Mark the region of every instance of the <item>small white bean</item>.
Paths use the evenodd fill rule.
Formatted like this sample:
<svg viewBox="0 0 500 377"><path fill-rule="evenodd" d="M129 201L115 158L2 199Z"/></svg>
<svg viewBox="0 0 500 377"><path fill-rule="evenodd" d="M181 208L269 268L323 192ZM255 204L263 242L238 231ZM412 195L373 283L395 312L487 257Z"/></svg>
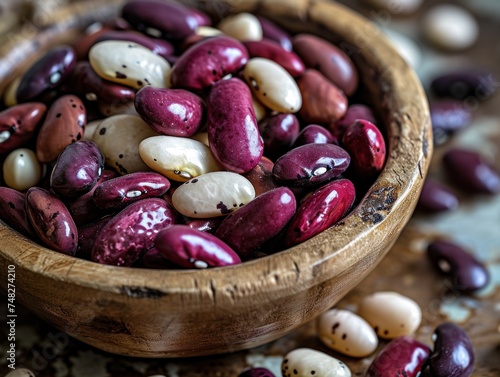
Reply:
<svg viewBox="0 0 500 377"><path fill-rule="evenodd" d="M25 148L20 148L10 152L3 164L3 174L5 183L11 188L21 191L26 190L33 186L37 185L42 176L42 167L35 154L32 150Z"/></svg>

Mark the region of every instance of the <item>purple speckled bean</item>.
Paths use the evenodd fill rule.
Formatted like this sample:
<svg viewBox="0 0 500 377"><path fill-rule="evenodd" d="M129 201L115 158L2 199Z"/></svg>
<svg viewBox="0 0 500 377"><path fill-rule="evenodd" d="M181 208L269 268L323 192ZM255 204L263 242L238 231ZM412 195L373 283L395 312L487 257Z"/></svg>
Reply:
<svg viewBox="0 0 500 377"><path fill-rule="evenodd" d="M166 258L179 266L187 268L196 268L219 267L237 264L241 262L240 258L231 248L218 238L211 234L193 229L185 225L172 225L158 233L154 243L159 252Z"/></svg>
<svg viewBox="0 0 500 377"><path fill-rule="evenodd" d="M257 368L252 368L244 371L237 376L239 377L275 377L275 376L272 372L265 368L259 367Z"/></svg>
<svg viewBox="0 0 500 377"><path fill-rule="evenodd" d="M0 187L0 219L20 233L31 239L35 239L35 234L28 219L25 206L26 200L26 194L7 187Z"/></svg>
<svg viewBox="0 0 500 377"><path fill-rule="evenodd" d="M311 124L302 129L302 130L297 137L294 143L293 147L297 147L302 145L311 144L324 144L333 143L334 139L330 132L324 127L319 125Z"/></svg>
<svg viewBox="0 0 500 377"><path fill-rule="evenodd" d="M427 255L437 269L443 274L449 277L451 283L456 290L461 292L468 293L473 292L485 287L488 283L490 279L488 271L484 264L477 260L474 256L459 245L451 241L437 240L429 244L427 250Z"/></svg>
<svg viewBox="0 0 500 377"><path fill-rule="evenodd" d="M277 234L284 228L295 213L296 209L296 203L295 198L291 190L285 187L280 187L262 194L238 210L227 216L218 228L215 235L227 244L243 258L248 257L251 253L265 242Z"/></svg>
<svg viewBox="0 0 500 377"><path fill-rule="evenodd" d="M380 377L397 376L416 377L420 375L422 369L430 354L430 349L424 344L407 336L394 338L379 354L374 360L366 373L366 377Z"/></svg>
<svg viewBox="0 0 500 377"><path fill-rule="evenodd" d="M285 31L271 21L261 16L257 16L260 22L262 28L263 34L263 38L273 40L280 44L282 48L288 51L292 51L292 41L290 35Z"/></svg>
<svg viewBox="0 0 500 377"><path fill-rule="evenodd" d="M305 199L288 225L285 241L285 246L290 247L305 241L318 234L324 230L332 226L337 222L348 212L355 200L355 188L351 181L344 179L339 179L326 184L315 191Z"/></svg>
<svg viewBox="0 0 500 377"><path fill-rule="evenodd" d="M106 209L118 209L136 201L151 197L159 197L166 193L170 187L170 183L168 179L162 175L154 172L135 172L105 181L96 187L93 196L94 202L99 208Z"/></svg>
<svg viewBox="0 0 500 377"><path fill-rule="evenodd" d="M259 125L259 130L264 142L264 148L266 155L273 156L280 156L291 148L299 133L300 127L299 122L295 115L281 113L265 118Z"/></svg>
<svg viewBox="0 0 500 377"><path fill-rule="evenodd" d="M54 48L48 52L41 58L26 72L22 78L16 93L16 98L19 103L41 99L50 91L58 87L71 73L76 63L76 55L74 49L69 46L60 46Z"/></svg>
<svg viewBox="0 0 500 377"><path fill-rule="evenodd" d="M374 115L372 111L368 106L361 104L353 104L348 107L346 113L341 119L336 121L329 124L329 128L332 134L337 141L340 141L345 131L355 120L359 119L363 119L369 121L374 124L377 125Z"/></svg>
<svg viewBox="0 0 500 377"><path fill-rule="evenodd" d="M300 187L309 186L325 182L332 179L341 174L346 170L350 162L350 155L342 148L333 144L308 144L294 148L286 153L277 160L273 168L273 175L276 180L282 184L294 187Z"/></svg>
<svg viewBox="0 0 500 377"><path fill-rule="evenodd" d="M485 100L493 95L498 85L494 76L490 72L473 69L464 69L453 72L448 72L433 79L431 83L431 89L438 97L446 97L461 100L465 99L468 97L474 97L480 100Z"/></svg>
<svg viewBox="0 0 500 377"><path fill-rule="evenodd" d="M146 123L154 130L160 134L172 136L177 136L188 137L196 134L204 123L204 106L203 101L200 97L193 93L183 89L171 89L155 88L151 86L146 86L137 93L135 100L135 108L137 112Z"/></svg>
<svg viewBox="0 0 500 377"><path fill-rule="evenodd" d="M52 171L50 178L50 183L52 191L58 195L67 198L75 198L89 192L96 184L104 168L104 158L96 144L91 141L77 141L64 149L59 156Z"/></svg>
<svg viewBox="0 0 500 377"><path fill-rule="evenodd" d="M171 75L172 87L196 91L209 87L220 80L225 76L236 72L242 68L247 62L249 57L245 46L240 42L233 38L225 36L218 36L209 38L194 45L185 52L176 62L172 70Z"/></svg>
<svg viewBox="0 0 500 377"><path fill-rule="evenodd" d="M91 260L91 252L97 236L101 229L110 221L112 217L108 215L94 222L83 225L78 227L78 248L75 256L79 258L87 260Z"/></svg>
<svg viewBox="0 0 500 377"><path fill-rule="evenodd" d="M121 266L130 266L136 262L141 256L153 246L155 238L159 231L169 226L174 222L175 214L169 205L163 199L153 198L147 198L131 204L116 215L102 228L98 235L92 250L92 261L103 264Z"/></svg>
<svg viewBox="0 0 500 377"><path fill-rule="evenodd" d="M26 194L26 208L29 220L35 232L44 244L48 247L59 252L73 256L76 252L78 244L78 233L77 228L68 210L62 201L46 190L38 187L31 187Z"/></svg>
<svg viewBox="0 0 500 377"><path fill-rule="evenodd" d="M209 147L216 160L228 170L238 173L246 173L256 166L262 157L264 148L263 142L259 132L258 126L253 108L250 89L243 81L237 78L231 78L214 84L207 99L207 107Z"/></svg>
<svg viewBox="0 0 500 377"><path fill-rule="evenodd" d="M457 208L459 204L458 198L452 190L446 186L428 177L425 181L418 202L418 208L430 212L439 212L453 210Z"/></svg>

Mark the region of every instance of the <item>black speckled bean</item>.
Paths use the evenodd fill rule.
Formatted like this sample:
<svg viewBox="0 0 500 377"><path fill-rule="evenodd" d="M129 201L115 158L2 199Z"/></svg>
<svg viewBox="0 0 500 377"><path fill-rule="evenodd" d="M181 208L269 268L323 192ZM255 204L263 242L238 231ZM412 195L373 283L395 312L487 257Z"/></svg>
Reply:
<svg viewBox="0 0 500 377"><path fill-rule="evenodd" d="M302 129L294 143L294 147L309 144L324 144L333 143L334 139L330 132L325 127L315 124L311 124Z"/></svg>
<svg viewBox="0 0 500 377"><path fill-rule="evenodd" d="M31 239L35 239L35 234L28 219L26 209L25 207L26 199L25 193L6 187L0 187L0 219L17 231Z"/></svg>
<svg viewBox="0 0 500 377"><path fill-rule="evenodd" d="M439 212L453 210L457 208L459 204L458 198L452 190L446 186L429 178L427 178L424 183L418 202L418 207L423 210L430 212Z"/></svg>
<svg viewBox="0 0 500 377"><path fill-rule="evenodd" d="M299 122L295 115L282 113L265 118L259 125L259 130L264 142L264 148L266 155L273 156L280 156L288 150L293 144L299 134L300 126Z"/></svg>
<svg viewBox="0 0 500 377"><path fill-rule="evenodd" d="M237 376L239 377L275 377L275 376L272 372L265 368L259 367L257 368L252 368L244 371Z"/></svg>
<svg viewBox="0 0 500 377"><path fill-rule="evenodd" d="M473 292L485 287L488 283L490 279L488 269L470 253L454 242L442 240L438 240L429 244L427 250L427 255L437 269L442 273L448 276L454 288L458 291L468 293Z"/></svg>
<svg viewBox="0 0 500 377"><path fill-rule="evenodd" d="M431 83L431 89L437 96L446 97L462 100L468 97L473 97L479 100L485 100L493 95L498 85L496 80L493 75L489 72L472 69L464 69L453 72L444 74L433 79Z"/></svg>

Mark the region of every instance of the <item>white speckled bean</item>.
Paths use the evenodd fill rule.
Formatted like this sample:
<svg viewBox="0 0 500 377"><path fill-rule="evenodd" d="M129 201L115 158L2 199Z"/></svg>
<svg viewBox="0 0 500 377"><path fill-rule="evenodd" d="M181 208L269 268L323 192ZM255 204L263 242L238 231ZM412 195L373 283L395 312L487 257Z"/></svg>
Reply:
<svg viewBox="0 0 500 377"><path fill-rule="evenodd" d="M148 171L150 170L140 157L139 152L139 144L145 139L149 137L158 136L140 117L132 115L115 115L102 121L93 134L93 140L98 146L105 158L107 165L113 168L121 174L125 174L140 171Z"/></svg>
<svg viewBox="0 0 500 377"><path fill-rule="evenodd" d="M162 135L149 138L142 141L139 146L139 153L144 162L153 170L175 181L184 182L190 179L206 173L222 170L221 166L217 162L214 158L209 148L201 142L188 138Z"/></svg>
<svg viewBox="0 0 500 377"><path fill-rule="evenodd" d="M138 44L126 41L107 40L98 43L93 46L89 52L89 60L92 67L101 78L135 88L139 89L146 85L151 85L155 87L163 88L167 87L166 81L166 77L171 68L167 60L156 54L150 50Z"/></svg>
<svg viewBox="0 0 500 377"><path fill-rule="evenodd" d="M35 377L35 373L25 368L16 368L16 369L6 374L4 377Z"/></svg>
<svg viewBox="0 0 500 377"><path fill-rule="evenodd" d="M288 353L284 358L282 365L282 376L287 377L350 377L351 373L347 365L341 361L329 355L322 352L307 348L298 348Z"/></svg>
<svg viewBox="0 0 500 377"><path fill-rule="evenodd" d="M408 335L414 333L421 323L422 313L418 304L411 299L396 292L377 292L363 298L360 304L358 314L366 320L374 329L378 336L384 339L392 339L399 336Z"/></svg>
<svg viewBox="0 0 500 377"><path fill-rule="evenodd" d="M302 99L300 91L294 79L286 70L276 63L268 59L256 57L249 60L243 71L245 80L258 100L267 107L272 110L284 113L294 113L300 110L302 103Z"/></svg>
<svg viewBox="0 0 500 377"><path fill-rule="evenodd" d="M354 357L364 357L369 355L375 351L378 345L378 339L376 334L368 322L351 311L338 309L331 309L320 316L317 323L318 327L318 335L320 339L325 345L334 350L343 354Z"/></svg>
<svg viewBox="0 0 500 377"><path fill-rule="evenodd" d="M40 181L42 174L42 167L35 154L32 150L24 148L19 148L9 153L3 164L3 174L5 183L11 188L21 191L27 190L29 188L36 185Z"/></svg>
<svg viewBox="0 0 500 377"><path fill-rule="evenodd" d="M257 41L261 40L263 34L261 24L257 17L249 13L243 12L236 15L227 17L219 23L218 27L221 31L230 36L241 41Z"/></svg>
<svg viewBox="0 0 500 377"><path fill-rule="evenodd" d="M197 218L206 218L226 215L236 210L249 202L255 198L255 191L250 181L237 173L225 172L214 172L201 175L186 182L177 188L172 196L172 203L177 211L186 216Z"/></svg>

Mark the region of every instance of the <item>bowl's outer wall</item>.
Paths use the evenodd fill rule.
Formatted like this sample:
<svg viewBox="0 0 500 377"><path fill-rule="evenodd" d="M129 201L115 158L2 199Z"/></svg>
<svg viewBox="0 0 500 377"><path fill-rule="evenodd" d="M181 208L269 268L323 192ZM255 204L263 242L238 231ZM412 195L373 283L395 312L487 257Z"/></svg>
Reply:
<svg viewBox="0 0 500 377"><path fill-rule="evenodd" d="M386 128L389 154L385 169L357 208L338 225L302 244L275 255L228 268L197 271L159 271L102 266L44 249L0 224L0 267L3 275L9 264L15 264L17 299L50 323L78 339L109 352L140 357L180 357L205 355L239 350L257 346L278 338L330 308L371 271L393 244L413 212L430 161L432 144L429 114L426 97L416 76L371 23L339 5L325 1L287 1L283 0L253 1L228 0L219 2L191 1L221 17L240 11L254 11L275 20L293 31L309 31L343 44L357 65L364 85ZM97 6L98 2L86 2L84 8L58 16L58 20L66 20L66 27L71 30L86 23L92 18L106 18L115 12L120 1L115 0L111 6ZM12 63L17 55L10 55L0 63L0 81L4 82L12 72ZM60 26L57 33L50 29L40 35L43 45L50 45L65 28ZM31 45L18 47L29 56L37 53ZM6 291L6 279L1 279L1 287Z"/></svg>

